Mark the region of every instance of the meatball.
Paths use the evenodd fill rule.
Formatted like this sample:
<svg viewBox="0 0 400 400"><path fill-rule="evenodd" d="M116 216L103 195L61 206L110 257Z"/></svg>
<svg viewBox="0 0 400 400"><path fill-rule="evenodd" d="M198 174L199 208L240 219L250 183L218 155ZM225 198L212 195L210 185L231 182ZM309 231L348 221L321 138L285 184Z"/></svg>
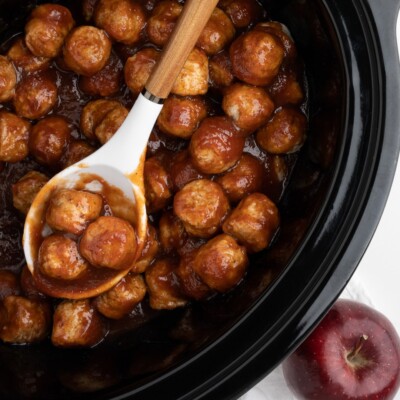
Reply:
<svg viewBox="0 0 400 400"><path fill-rule="evenodd" d="M159 57L160 52L153 48L149 47L147 48L143 48L127 59L124 69L124 74L125 82L128 87L132 92L132 93L137 95L143 90L152 71Z"/></svg>
<svg viewBox="0 0 400 400"><path fill-rule="evenodd" d="M50 116L40 120L37 124L33 126L29 140L29 148L31 153L38 162L44 165L53 166L57 164L61 159L71 138L71 129L67 120L60 116Z"/></svg>
<svg viewBox="0 0 400 400"><path fill-rule="evenodd" d="M222 103L222 107L225 112L241 130L251 133L267 122L274 110L274 104L268 94L263 88L236 83L225 90Z"/></svg>
<svg viewBox="0 0 400 400"><path fill-rule="evenodd" d="M181 220L175 215L172 212L168 211L163 213L160 219L159 224L159 233L160 243L164 252L167 253L171 253L184 246L187 239L187 233Z"/></svg>
<svg viewBox="0 0 400 400"><path fill-rule="evenodd" d="M172 88L171 92L178 95L185 96L192 96L205 94L208 90L208 59L205 53L201 50L197 48L194 48L189 55Z"/></svg>
<svg viewBox="0 0 400 400"><path fill-rule="evenodd" d="M217 53L223 49L233 38L235 34L235 29L230 18L220 8L215 8L209 20L201 33L197 42L197 46L203 50L208 55L212 55Z"/></svg>
<svg viewBox="0 0 400 400"><path fill-rule="evenodd" d="M48 68L50 64L50 59L46 57L40 57L33 55L24 42L23 38L18 38L14 43L8 51L7 54L8 58L12 61L15 66L21 70L26 73L31 73L44 70Z"/></svg>
<svg viewBox="0 0 400 400"><path fill-rule="evenodd" d="M259 3L255 0L223 0L220 2L220 6L231 19L233 23L236 28L246 28L261 19L263 15L263 10Z"/></svg>
<svg viewBox="0 0 400 400"><path fill-rule="evenodd" d="M23 160L29 154L29 148L28 144L31 127L30 123L12 113L5 111L0 111L0 161L9 162L15 162Z"/></svg>
<svg viewBox="0 0 400 400"><path fill-rule="evenodd" d="M159 251L160 246L158 237L156 229L151 225L147 223L147 233L146 240L139 259L135 262L133 267L131 268L131 272L138 274L143 273L152 262L153 262Z"/></svg>
<svg viewBox="0 0 400 400"><path fill-rule="evenodd" d="M159 46L163 46L168 40L173 30L177 20L182 10L182 5L180 5L178 1L172 0L168 0L164 1L161 1L154 9L147 23L146 30L150 41Z"/></svg>
<svg viewBox="0 0 400 400"><path fill-rule="evenodd" d="M24 214L27 214L32 203L34 199L42 187L46 184L48 180L47 176L39 172L35 171L30 171L21 178L15 183L12 186L13 206L18 210Z"/></svg>
<svg viewBox="0 0 400 400"><path fill-rule="evenodd" d="M96 127L94 131L96 137L101 144L105 144L116 132L122 124L126 118L129 112L124 106L118 105L107 113L101 121Z"/></svg>
<svg viewBox="0 0 400 400"><path fill-rule="evenodd" d="M220 234L209 241L198 249L193 260L192 267L195 273L211 288L219 292L226 292L238 284L244 276L248 265L248 259L246 251L244 247L238 245L234 238L226 234Z"/></svg>
<svg viewBox="0 0 400 400"><path fill-rule="evenodd" d="M39 249L38 260L38 265L41 272L45 275L52 278L67 280L72 280L77 278L85 272L89 266L87 262L79 254L77 242L65 236L58 234L52 234L44 239Z"/></svg>
<svg viewBox="0 0 400 400"><path fill-rule="evenodd" d="M206 178L206 174L200 173L195 167L188 151L184 150L177 154L172 161L172 163L170 166L170 174L173 184L174 190L179 190L188 183L194 180Z"/></svg>
<svg viewBox="0 0 400 400"><path fill-rule="evenodd" d="M264 32L269 33L275 36L279 39L283 46L285 52L285 56L286 64L290 61L291 62L298 62L297 57L297 50L294 42L286 26L276 21L269 21L267 22L263 22L256 25L254 29Z"/></svg>
<svg viewBox="0 0 400 400"><path fill-rule="evenodd" d="M219 174L231 168L240 158L242 154L244 145L244 138L240 136L240 131L236 128L228 117L218 116L204 119L197 130L193 133L190 143L189 150L195 167L201 172L208 174Z"/></svg>
<svg viewBox="0 0 400 400"><path fill-rule="evenodd" d="M264 150L270 153L275 154L291 153L299 150L305 139L307 124L307 118L299 111L292 108L282 107L276 111L276 112L268 123L257 131L256 138L258 145Z"/></svg>
<svg viewBox="0 0 400 400"><path fill-rule="evenodd" d="M63 59L67 67L78 74L86 76L91 76L97 73L104 68L111 54L111 42L106 33L102 30L92 26L80 26L72 31L65 40L65 44L63 48Z"/></svg>
<svg viewBox="0 0 400 400"><path fill-rule="evenodd" d="M201 278L197 275L193 269L194 253L183 256L181 259L178 267L176 270L176 274L179 278L181 291L188 297L195 300L201 300L205 299L215 293L210 287L205 284Z"/></svg>
<svg viewBox="0 0 400 400"><path fill-rule="evenodd" d="M281 71L275 80L269 88L269 92L277 108L286 105L297 105L301 103L304 99L304 93L301 85L294 72L289 71Z"/></svg>
<svg viewBox="0 0 400 400"><path fill-rule="evenodd" d="M20 295L21 290L20 287L18 279L16 275L10 271L4 270L0 270L0 300L1 300L11 295L17 296Z"/></svg>
<svg viewBox="0 0 400 400"><path fill-rule="evenodd" d="M131 267L136 255L137 244L135 231L131 225L126 221L117 217L109 216L101 216L95 221L91 223L85 231L80 241L80 251L83 257L90 262L93 266L121 270Z"/></svg>
<svg viewBox="0 0 400 400"><path fill-rule="evenodd" d="M177 264L171 259L164 258L157 261L146 270L145 277L146 283L148 288L150 307L154 309L173 309L179 307L185 306L187 302L186 298L181 294L177 278L175 272Z"/></svg>
<svg viewBox="0 0 400 400"><path fill-rule="evenodd" d="M84 107L81 114L80 121L80 128L82 132L87 138L92 140L96 139L95 131L97 127L102 121L108 113L117 107L124 107L120 102L116 100L99 99L92 101L88 102Z"/></svg>
<svg viewBox="0 0 400 400"><path fill-rule="evenodd" d="M266 196L260 193L252 193L243 199L227 218L223 224L223 231L237 239L239 243L246 247L247 251L253 253L258 252L264 249L268 246L276 231L279 225L279 213L275 204Z"/></svg>
<svg viewBox="0 0 400 400"><path fill-rule="evenodd" d="M209 61L209 77L211 86L218 89L223 89L231 85L234 79L232 71L232 67L229 55L227 51L223 51L211 57Z"/></svg>
<svg viewBox="0 0 400 400"><path fill-rule="evenodd" d="M27 46L34 55L40 57L54 58L58 55L63 45L66 36L73 27L75 23L71 14L67 8L57 4L44 4L37 7L33 10L25 27L25 41Z"/></svg>
<svg viewBox="0 0 400 400"><path fill-rule="evenodd" d="M256 158L250 154L244 152L242 156L234 167L223 175L217 178L216 181L223 189L229 200L234 203L239 201L248 194L262 190L263 183L265 178L265 171L261 162Z"/></svg>
<svg viewBox="0 0 400 400"><path fill-rule="evenodd" d="M99 0L95 7L94 20L96 25L106 31L108 35L116 41L129 45L136 43L140 39L140 34L145 25L146 21L144 11L141 6L141 5L131 0Z"/></svg>
<svg viewBox="0 0 400 400"><path fill-rule="evenodd" d="M64 168L65 168L82 160L94 152L95 148L89 144L86 140L73 140L68 147L67 152L63 158L62 163Z"/></svg>
<svg viewBox="0 0 400 400"><path fill-rule="evenodd" d="M0 331L0 339L7 343L18 344L25 344L39 342L45 339L48 335L51 321L51 313L49 304L39 300L33 299L29 299L19 296L12 295L5 298L2 302L5 312L5 320Z"/></svg>
<svg viewBox="0 0 400 400"><path fill-rule="evenodd" d="M200 123L207 115L207 107L203 98L199 97L186 97L170 96L165 102L157 121L157 125L161 131L167 134L185 139L190 138L192 134L198 127Z"/></svg>
<svg viewBox="0 0 400 400"><path fill-rule="evenodd" d="M221 187L216 183L207 179L203 179L190 182L185 186L175 195L173 205L174 212L182 221L186 231L191 235L206 238L212 236L220 227L229 210L229 202Z"/></svg>
<svg viewBox="0 0 400 400"><path fill-rule="evenodd" d="M167 205L172 196L172 185L169 173L166 170L159 159L155 157L151 157L145 161L144 168L144 184L146 196L146 207L150 213L161 210L163 208Z"/></svg>
<svg viewBox="0 0 400 400"><path fill-rule="evenodd" d="M0 102L4 102L8 101L12 99L15 93L15 89L17 82L17 76L13 64L7 57L0 55Z"/></svg>
<svg viewBox="0 0 400 400"><path fill-rule="evenodd" d="M90 347L99 343L107 334L105 324L97 310L92 306L89 299L82 300L65 300L57 305L54 313L53 322L53 328L51 338L53 345L60 347Z"/></svg>
<svg viewBox="0 0 400 400"><path fill-rule="evenodd" d="M61 189L51 196L46 213L46 222L52 229L77 235L81 235L84 231L89 223L93 221L99 217L101 213L103 205L103 200L101 195L84 191L69 189Z"/></svg>
<svg viewBox="0 0 400 400"><path fill-rule="evenodd" d="M230 48L230 57L232 65L233 74L241 80L249 84L259 86L269 85L277 75L283 61L285 52L282 44L278 37L270 33L264 32L260 30L252 30L241 35L233 42Z"/></svg>
<svg viewBox="0 0 400 400"><path fill-rule="evenodd" d="M13 104L17 115L30 119L38 119L46 115L53 109L57 102L58 98L58 91L55 79L49 74L40 73L36 74L28 75L18 83L13 101Z"/></svg>
<svg viewBox="0 0 400 400"><path fill-rule="evenodd" d="M120 59L112 52L111 55L105 67L98 72L91 76L81 76L79 82L79 87L83 92L92 96L98 96L105 97L115 95L120 90L123 78L123 65Z"/></svg>
<svg viewBox="0 0 400 400"><path fill-rule="evenodd" d="M130 313L134 308L144 297L146 293L146 286L141 275L135 275L130 273L120 280L113 288L97 297L94 302L94 305L100 313L109 318L114 319L120 319Z"/></svg>

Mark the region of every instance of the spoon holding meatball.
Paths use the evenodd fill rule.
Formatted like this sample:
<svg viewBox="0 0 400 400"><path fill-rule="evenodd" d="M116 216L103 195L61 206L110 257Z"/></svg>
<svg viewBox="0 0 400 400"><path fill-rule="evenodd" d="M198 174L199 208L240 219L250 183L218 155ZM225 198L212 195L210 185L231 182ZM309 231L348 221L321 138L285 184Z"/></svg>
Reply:
<svg viewBox="0 0 400 400"><path fill-rule="evenodd" d="M74 299L86 298L100 294L113 286L127 274L134 261L140 256L147 234L147 218L143 179L144 156L148 138L161 110L163 101L173 89L173 85L216 5L218 0L197 1L189 0L185 5L175 29L148 81L144 90L140 95L118 131L98 150L81 161L66 168L45 184L32 203L25 222L23 244L28 267L34 276L41 275L36 281L44 292L52 296ZM87 46L86 37L96 39L100 32L73 30L68 37L73 51L64 56L68 66L84 74L86 70L81 58L86 51L79 52L80 41ZM63 267L67 260L74 260L72 279ZM88 265L103 272L90 277ZM109 204L103 204L101 198L107 191ZM107 215L107 207L112 207L113 215ZM41 277L47 282L41 286ZM63 52L70 50L67 44ZM83 282L87 277L87 285ZM65 236L60 236L60 230Z"/></svg>

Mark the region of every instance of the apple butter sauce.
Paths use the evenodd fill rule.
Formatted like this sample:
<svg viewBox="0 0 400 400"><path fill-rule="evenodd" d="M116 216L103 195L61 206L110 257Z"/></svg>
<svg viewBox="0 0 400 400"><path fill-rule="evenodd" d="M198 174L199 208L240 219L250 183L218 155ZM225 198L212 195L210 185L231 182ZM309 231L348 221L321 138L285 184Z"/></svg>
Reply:
<svg viewBox="0 0 400 400"><path fill-rule="evenodd" d="M62 169L66 153L60 161L52 166L41 165L30 155L23 160L15 163L0 163L0 269L9 270L19 275L25 263L21 241L24 223L24 216L14 208L11 187L29 171L38 171L44 173L49 178ZM95 148L101 146L97 141L89 139L81 132L80 120L83 107L89 102L103 97L96 95L91 95L83 91L85 87L84 78L68 70L60 56L50 61L49 68L38 73L51 76L56 82L58 91L57 103L49 114L65 117L71 129L71 136L76 140L83 140ZM243 153L251 154L263 165L262 186L261 192L278 204L282 197L296 163L298 153L284 154L271 154L261 149L257 143L254 135L249 135L244 142ZM143 28L140 41L132 45L113 43L111 62L107 67L108 73L118 75L121 83L118 91L107 98L118 101L129 110L132 106L136 98L124 83L123 76L123 67L128 58L144 47L151 47L161 50L155 45L150 43ZM165 165L169 166L173 164L177 154L188 150L189 141L167 135L155 126L149 139L146 158L157 157ZM150 308L146 297L127 317L117 321L107 321L113 336L132 330L152 319L159 311ZM116 276L120 278L127 273L103 268L90 267L84 275L70 282L64 281L66 291L79 292L82 288L82 282L85 282L85 288L94 288ZM211 86L205 98L208 117L223 115L221 104L222 93ZM55 297L63 298L63 293L59 292L59 282L38 272L35 278L35 282L39 290L55 293ZM114 211L107 199L116 196L108 186L102 196L105 200L102 215L113 215ZM172 205L168 204L165 208L148 214L151 226L158 226L163 211L172 212ZM5 54L11 45L23 35L22 31L13 35L6 41L0 45L1 54ZM189 253L205 242L205 240L188 238L185 252ZM148 18L158 1L154 0L140 0ZM71 10L77 25L86 24L78 4ZM296 67L296 72L300 77L302 87L306 93L302 63L300 61ZM13 104L9 103L0 103L0 110L14 111ZM307 109L307 95L298 107L305 113ZM161 249L156 258L171 257L170 253L164 253ZM20 82L25 74L17 67L17 78ZM96 77L99 82L107 80L107 75L100 74ZM253 25L245 29L237 29L236 37L250 29ZM219 176L215 175L205 175L214 182ZM43 239L42 235L38 233L38 243ZM95 5L95 1L90 0L85 3ZM90 272L90 279L86 278ZM97 80L93 78L94 85Z"/></svg>

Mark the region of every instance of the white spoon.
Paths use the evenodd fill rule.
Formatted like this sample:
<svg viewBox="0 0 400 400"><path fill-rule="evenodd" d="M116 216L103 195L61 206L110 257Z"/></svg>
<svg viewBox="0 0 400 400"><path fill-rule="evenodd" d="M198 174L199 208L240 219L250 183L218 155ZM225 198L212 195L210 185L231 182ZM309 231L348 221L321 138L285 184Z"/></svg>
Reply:
<svg viewBox="0 0 400 400"><path fill-rule="evenodd" d="M146 148L149 136L161 110L163 99L167 98L178 75L217 3L219 0L188 0L185 4L177 25L154 70L146 85L146 90L139 96L123 124L109 141L93 154L55 175L40 191L33 202L26 218L23 237L23 246L27 265L32 274L39 289L45 293L54 297L77 299L95 296L114 286L129 270L117 271L106 268L97 268L90 277L69 281L64 281L48 278L39 272L35 265L41 240L46 235L45 212L48 201L52 193L60 188L84 189L94 191L113 190L111 207L114 213L133 222L138 240L138 257L146 239L147 221L143 180L143 170Z"/></svg>

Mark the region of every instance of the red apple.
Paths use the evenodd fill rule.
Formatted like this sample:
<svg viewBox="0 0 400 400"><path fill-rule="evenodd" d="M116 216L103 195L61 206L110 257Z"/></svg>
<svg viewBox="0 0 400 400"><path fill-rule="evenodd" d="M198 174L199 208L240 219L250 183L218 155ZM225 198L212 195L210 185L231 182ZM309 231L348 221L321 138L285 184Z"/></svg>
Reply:
<svg viewBox="0 0 400 400"><path fill-rule="evenodd" d="M317 327L303 343L283 364L284 376L289 387L299 399L315 400L384 400L393 399L400 385L400 339L395 329L389 320L382 314L368 306L354 301L339 299Z"/></svg>

